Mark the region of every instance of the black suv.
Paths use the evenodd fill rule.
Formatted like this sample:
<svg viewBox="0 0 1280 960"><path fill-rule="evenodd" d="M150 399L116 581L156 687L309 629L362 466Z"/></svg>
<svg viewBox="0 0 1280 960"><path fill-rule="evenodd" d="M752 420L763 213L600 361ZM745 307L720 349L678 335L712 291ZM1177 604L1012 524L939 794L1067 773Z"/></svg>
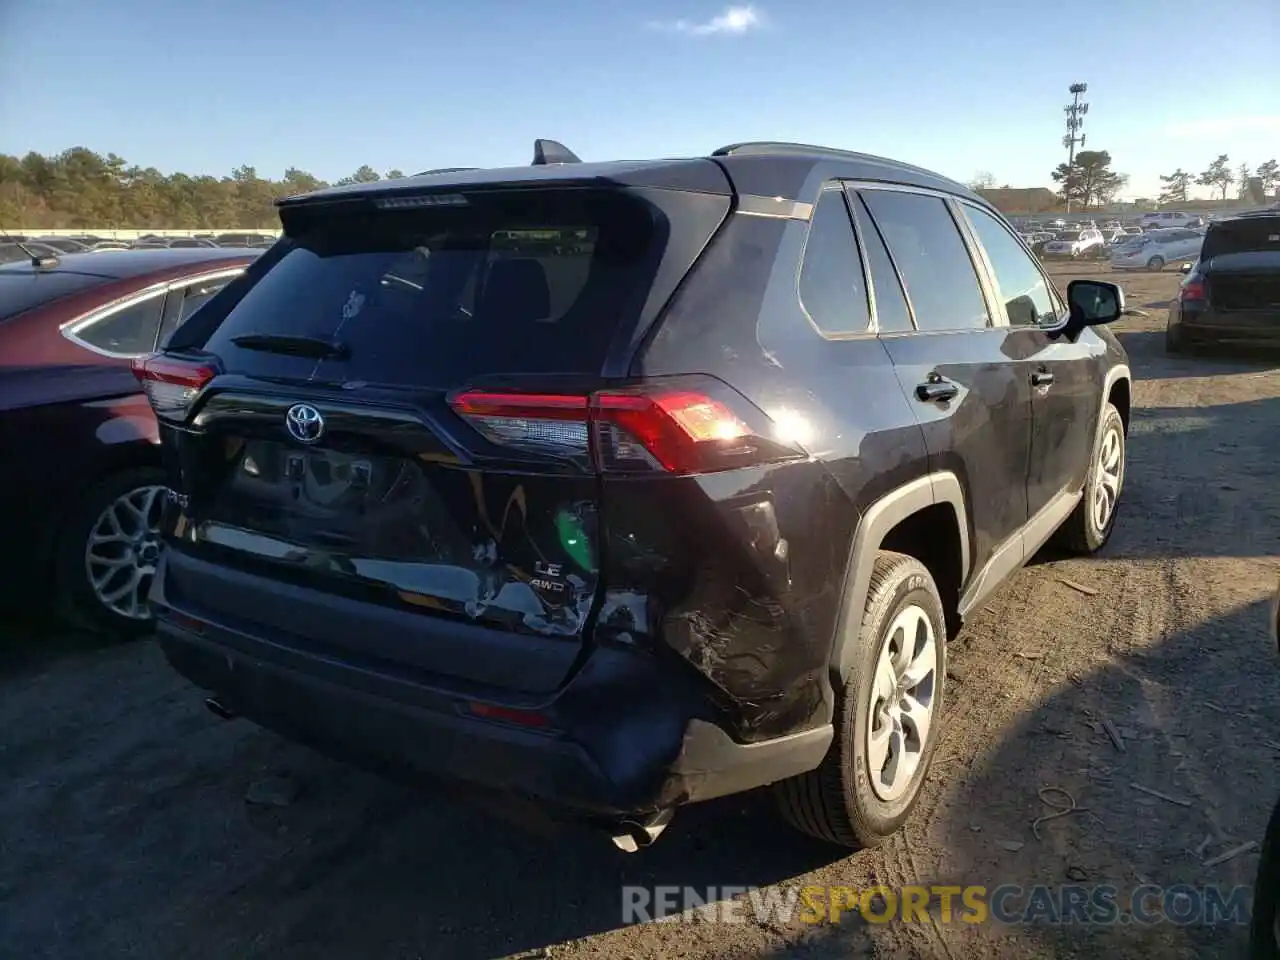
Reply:
<svg viewBox="0 0 1280 960"><path fill-rule="evenodd" d="M543 140L530 167L453 171L330 189L280 202L284 237L135 368L158 415L173 494L164 525L168 544L151 595L164 653L182 674L212 692L215 713L243 716L337 756L412 778L434 774L525 797L608 828L625 850L651 842L679 805L770 784L798 828L841 845L873 845L899 828L914 804L939 734L949 634L1056 531L1069 548L1090 553L1109 538L1123 479L1132 382L1123 351L1102 325L1122 313L1115 285L1078 279L1063 298L1002 216L964 186L912 166L854 153L791 144L741 143L697 159L588 163Z"/></svg>

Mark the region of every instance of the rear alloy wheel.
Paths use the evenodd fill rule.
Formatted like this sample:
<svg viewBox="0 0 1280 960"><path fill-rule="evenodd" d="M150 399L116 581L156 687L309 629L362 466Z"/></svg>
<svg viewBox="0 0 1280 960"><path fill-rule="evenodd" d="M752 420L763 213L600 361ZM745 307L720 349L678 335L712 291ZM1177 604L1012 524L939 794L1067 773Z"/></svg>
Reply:
<svg viewBox="0 0 1280 960"><path fill-rule="evenodd" d="M1103 409L1101 427L1080 502L1056 534L1059 543L1071 552L1084 555L1094 553L1106 544L1113 530L1124 482L1126 462L1126 435L1123 420L1117 408L1108 402Z"/></svg>
<svg viewBox="0 0 1280 960"><path fill-rule="evenodd" d="M162 472L153 468L134 468L111 475L92 487L70 517L59 544L58 577L63 612L80 625L125 635L136 635L150 630L151 618L147 598L160 554L160 519L166 495Z"/></svg>
<svg viewBox="0 0 1280 960"><path fill-rule="evenodd" d="M795 827L817 838L852 848L873 847L883 842L905 823L917 801L938 740L945 682L947 629L942 603L932 576L922 562L903 554L883 552L877 554L859 637L855 665L844 688L836 691L835 737L827 755L818 769L776 784L775 793L784 817Z"/></svg>
<svg viewBox="0 0 1280 960"><path fill-rule="evenodd" d="M1147 262L1147 269L1154 272L1158 272L1164 269L1166 262L1161 256L1152 256Z"/></svg>
<svg viewBox="0 0 1280 960"><path fill-rule="evenodd" d="M904 607L889 628L875 669L873 690L865 720L867 761L872 790L881 801L891 803L900 799L909 787L922 760L932 722L938 658L939 639L924 608L914 604Z"/></svg>

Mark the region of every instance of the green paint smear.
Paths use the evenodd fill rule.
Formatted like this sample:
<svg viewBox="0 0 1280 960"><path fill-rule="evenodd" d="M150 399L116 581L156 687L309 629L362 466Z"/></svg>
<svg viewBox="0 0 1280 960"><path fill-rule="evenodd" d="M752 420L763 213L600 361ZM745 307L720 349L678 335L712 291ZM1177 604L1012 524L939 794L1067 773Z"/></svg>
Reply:
<svg viewBox="0 0 1280 960"><path fill-rule="evenodd" d="M563 510L557 513L555 520L556 529L561 545L570 558L581 568L590 573L595 573L594 552L580 517Z"/></svg>

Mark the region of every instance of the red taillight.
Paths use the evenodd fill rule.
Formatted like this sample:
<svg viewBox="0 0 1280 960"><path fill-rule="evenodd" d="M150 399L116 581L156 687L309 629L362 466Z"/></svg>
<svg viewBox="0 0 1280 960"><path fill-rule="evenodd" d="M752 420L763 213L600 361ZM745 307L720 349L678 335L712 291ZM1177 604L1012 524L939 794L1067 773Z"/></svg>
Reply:
<svg viewBox="0 0 1280 960"><path fill-rule="evenodd" d="M1179 292L1179 299L1183 301L1202 301L1207 299L1207 288L1204 282L1198 279L1187 280L1181 288Z"/></svg>
<svg viewBox="0 0 1280 960"><path fill-rule="evenodd" d="M752 431L726 404L704 394L686 390L648 393L597 393L592 398L592 417L599 422L597 462L601 469L632 469L645 466L659 467L667 472L682 474L708 471L710 464L703 454L717 453L721 456L736 446L745 454L752 452ZM744 458L747 463L756 458Z"/></svg>
<svg viewBox="0 0 1280 960"><path fill-rule="evenodd" d="M603 472L664 472L674 474L702 473L803 455L801 449L772 435L768 419L718 382L699 390L686 383L600 391L589 395L467 391L454 398L452 408L494 444L567 458L588 460Z"/></svg>
<svg viewBox="0 0 1280 960"><path fill-rule="evenodd" d="M166 356L162 354L153 354L133 359L131 366L134 374L142 385L157 417L174 421L184 420L196 395L217 373L216 367Z"/></svg>

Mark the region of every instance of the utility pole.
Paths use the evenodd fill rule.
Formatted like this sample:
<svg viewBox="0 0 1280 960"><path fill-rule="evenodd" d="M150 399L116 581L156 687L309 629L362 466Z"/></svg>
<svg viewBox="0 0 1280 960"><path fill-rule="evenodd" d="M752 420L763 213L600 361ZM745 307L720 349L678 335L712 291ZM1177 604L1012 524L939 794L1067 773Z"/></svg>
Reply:
<svg viewBox="0 0 1280 960"><path fill-rule="evenodd" d="M1064 186L1069 184L1070 172L1073 166L1076 144L1083 148L1086 141L1086 135L1081 131L1084 123L1084 117L1088 112L1089 104L1081 101L1081 96L1088 91L1087 83L1078 82L1071 84L1068 88L1073 97L1073 101L1065 106L1067 134L1063 137L1062 144L1069 150L1068 165L1068 179L1064 182ZM1067 212L1070 212L1071 204L1070 193L1068 189L1066 201Z"/></svg>

